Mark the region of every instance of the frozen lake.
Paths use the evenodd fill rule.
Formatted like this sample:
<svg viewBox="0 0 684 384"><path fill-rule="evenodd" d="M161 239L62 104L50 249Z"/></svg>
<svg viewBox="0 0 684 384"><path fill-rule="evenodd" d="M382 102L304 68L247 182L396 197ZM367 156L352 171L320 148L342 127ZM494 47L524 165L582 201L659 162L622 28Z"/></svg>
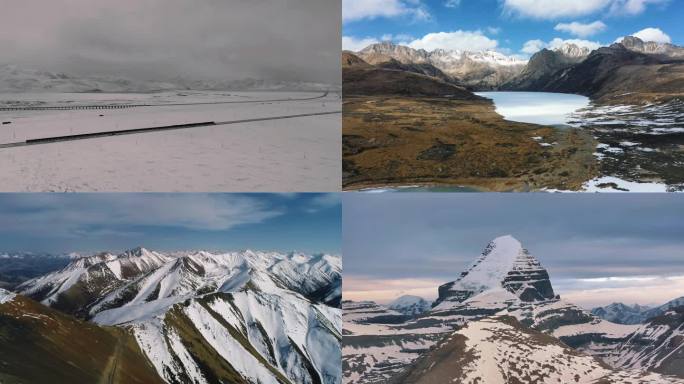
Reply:
<svg viewBox="0 0 684 384"><path fill-rule="evenodd" d="M341 112L341 97L337 93L277 92L180 92L153 94L42 94L0 95L0 107L49 107L142 104L146 106L121 109L20 110L0 111L0 191L171 191L175 192L212 191L240 192L253 191L339 191L341 176ZM50 138L200 122L216 122L216 125L174 130L51 142L38 145L24 145L28 141Z"/></svg>
<svg viewBox="0 0 684 384"><path fill-rule="evenodd" d="M475 94L494 100L496 108L496 112L502 115L507 120L527 123L531 123L543 125L567 125L572 119L570 115L576 111L589 106L589 98L580 95L556 93L534 92L479 92Z"/></svg>

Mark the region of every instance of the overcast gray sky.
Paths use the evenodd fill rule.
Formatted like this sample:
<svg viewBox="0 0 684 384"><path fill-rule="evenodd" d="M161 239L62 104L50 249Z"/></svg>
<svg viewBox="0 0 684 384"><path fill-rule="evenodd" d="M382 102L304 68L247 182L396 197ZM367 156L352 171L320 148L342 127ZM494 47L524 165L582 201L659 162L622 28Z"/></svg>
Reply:
<svg viewBox="0 0 684 384"><path fill-rule="evenodd" d="M343 247L345 274L345 294L347 299L372 299L383 303L402 294L416 294L432 299L436 297L438 285L452 280L478 256L489 241L500 235L513 234L548 269L555 290L566 298L586 307L618 301L646 304L660 303L684 295L684 196L656 194L601 195L593 194L411 194L400 193L380 195L347 193L343 195Z"/></svg>
<svg viewBox="0 0 684 384"><path fill-rule="evenodd" d="M339 83L341 74L339 62L341 10L341 0L128 0L106 1L78 0L0 0L0 64L16 64L42 70L58 71L82 75L110 74L150 80L164 80L179 76L194 79L220 79L233 80L248 77L279 80Z"/></svg>

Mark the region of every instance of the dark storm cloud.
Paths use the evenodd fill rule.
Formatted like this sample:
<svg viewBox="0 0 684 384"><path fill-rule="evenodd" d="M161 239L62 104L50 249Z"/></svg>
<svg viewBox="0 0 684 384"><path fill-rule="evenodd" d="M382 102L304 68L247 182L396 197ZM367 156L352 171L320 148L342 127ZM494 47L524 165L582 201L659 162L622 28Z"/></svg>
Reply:
<svg viewBox="0 0 684 384"><path fill-rule="evenodd" d="M452 280L479 255L486 244L496 236L511 233L547 267L553 280L593 278L607 276L684 275L684 196L656 194L640 195L484 194L400 194L386 195L344 194L343 231L344 239L345 275L385 279L417 278L444 281Z"/></svg>
<svg viewBox="0 0 684 384"><path fill-rule="evenodd" d="M194 79L220 79L233 80L248 77L276 80L336 83L341 82L339 65L341 2L337 0L127 0L112 1L68 0L45 1L40 0L0 0L0 49L2 61L44 70L81 74L107 75L112 74L152 80L171 79L178 76Z"/></svg>

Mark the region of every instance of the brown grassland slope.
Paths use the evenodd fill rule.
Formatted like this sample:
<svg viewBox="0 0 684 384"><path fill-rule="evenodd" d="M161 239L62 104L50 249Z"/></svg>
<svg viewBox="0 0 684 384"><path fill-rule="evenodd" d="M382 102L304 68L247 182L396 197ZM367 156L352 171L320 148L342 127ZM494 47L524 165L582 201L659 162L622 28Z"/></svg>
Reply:
<svg viewBox="0 0 684 384"><path fill-rule="evenodd" d="M343 188L348 189L408 185L459 185L494 191L523 191L547 188L576 189L595 174L595 160L592 155L595 142L591 136L578 130L569 130L507 121L497 114L492 101L477 96L463 88L431 77L413 73L376 68L350 53L343 53ZM558 143L552 146L542 146L539 142Z"/></svg>

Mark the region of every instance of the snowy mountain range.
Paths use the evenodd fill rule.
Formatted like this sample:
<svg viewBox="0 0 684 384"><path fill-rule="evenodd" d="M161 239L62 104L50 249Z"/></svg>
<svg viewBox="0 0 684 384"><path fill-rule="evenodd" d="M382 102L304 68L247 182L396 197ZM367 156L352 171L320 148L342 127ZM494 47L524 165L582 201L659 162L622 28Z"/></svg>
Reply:
<svg viewBox="0 0 684 384"><path fill-rule="evenodd" d="M340 381L341 297L341 258L333 255L244 251L217 254L202 251L167 253L138 248L118 254L106 252L75 259L64 268L30 280L17 287L17 293L39 301L44 305L101 326L115 326L128 332L162 379L169 383L207 383L219 381L241 383L334 383Z"/></svg>
<svg viewBox="0 0 684 384"><path fill-rule="evenodd" d="M527 61L514 56L507 56L499 52L489 50L473 52L468 51L439 49L431 51L416 49L387 42L372 44L355 54L369 64L377 65L394 59L403 64L428 64L433 66L467 86L475 87L479 89L496 87L517 75L526 65Z"/></svg>
<svg viewBox="0 0 684 384"><path fill-rule="evenodd" d="M593 308L591 311L594 315L613 322L623 324L638 324L643 323L654 317L662 315L671 309L684 306L684 296L670 301L660 306L655 307L643 306L635 304L631 306L621 303L615 303L602 307Z"/></svg>
<svg viewBox="0 0 684 384"><path fill-rule="evenodd" d="M177 90L191 90L276 91L280 90L295 91L321 91L340 88L336 85L308 82L284 81L276 81L260 79L224 80L191 80L180 78L167 81L142 81L113 76L80 76L56 72L42 71L25 68L12 64L0 65L0 93L37 92L64 92L68 93L95 92L118 93L142 93Z"/></svg>
<svg viewBox="0 0 684 384"><path fill-rule="evenodd" d="M537 259L524 249L518 240L510 236L502 236L492 241L470 267L455 280L438 287L439 296L430 310L408 319L402 314L370 302L363 303L343 302L343 366L345 383L373 383L378 381L427 383L432 382L466 382L475 376L484 377L498 371L499 365L510 364L528 369L505 369L506 375L514 375L503 381L492 376L492 382L543 382L550 377L563 381L573 372L581 374L576 382L598 382L616 377L638 379L648 376L652 382L678 382L674 379L643 371L650 371L673 374L675 361L661 359L641 360L642 364L627 364L619 351L633 350L626 345L636 334L651 334L654 324L634 325L617 324L602 319L561 298L554 293L548 273ZM670 337L666 341L668 348L683 346L684 340ZM537 349L550 353L530 354L536 347L524 347L524 345L544 344ZM674 320L671 335L681 334ZM449 363L466 357L470 360L461 364ZM445 376L434 377L430 372L443 372ZM443 371L434 367L441 363ZM482 340L492 343L490 348Z"/></svg>

